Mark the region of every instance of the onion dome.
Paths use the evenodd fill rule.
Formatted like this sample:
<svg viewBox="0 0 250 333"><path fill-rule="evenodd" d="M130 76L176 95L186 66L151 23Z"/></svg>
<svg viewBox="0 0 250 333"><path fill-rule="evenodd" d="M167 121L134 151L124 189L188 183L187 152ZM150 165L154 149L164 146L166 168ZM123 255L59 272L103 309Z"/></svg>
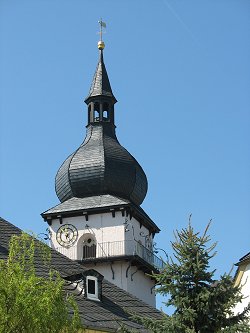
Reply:
<svg viewBox="0 0 250 333"><path fill-rule="evenodd" d="M99 47L100 41L98 45L100 55L99 59L90 90L89 94L85 100L87 105L88 115L87 134L85 139L78 149L67 158L58 170L55 181L56 192L59 199L62 202L74 197L81 198L106 194L114 195L129 200L136 205L140 205L143 201L147 192L147 179L143 170L139 164L129 152L119 144L115 133L114 112L114 104L117 102L113 94L103 59L103 53L104 43Z"/></svg>

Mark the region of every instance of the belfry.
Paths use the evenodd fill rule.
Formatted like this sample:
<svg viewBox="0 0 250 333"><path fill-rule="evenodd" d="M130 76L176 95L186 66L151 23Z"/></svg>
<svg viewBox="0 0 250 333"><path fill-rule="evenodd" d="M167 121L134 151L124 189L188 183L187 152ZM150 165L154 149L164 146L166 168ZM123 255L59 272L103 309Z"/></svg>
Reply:
<svg viewBox="0 0 250 333"><path fill-rule="evenodd" d="M118 141L116 136L115 115L115 110L114 106L117 101L113 93L105 66L103 55L105 46L102 37L98 44L99 58L89 93L85 101L87 105L87 131L85 139L78 149L74 152L63 162L56 175L55 184L56 193L60 201L58 205L42 213L42 217L49 225L52 247L69 258L78 262L88 268L98 271L106 279L151 305L155 307L154 280L147 273L156 272L163 268L163 261L153 253L153 241L155 234L160 231L158 227L140 206L147 194L147 178L142 168L136 160Z"/></svg>

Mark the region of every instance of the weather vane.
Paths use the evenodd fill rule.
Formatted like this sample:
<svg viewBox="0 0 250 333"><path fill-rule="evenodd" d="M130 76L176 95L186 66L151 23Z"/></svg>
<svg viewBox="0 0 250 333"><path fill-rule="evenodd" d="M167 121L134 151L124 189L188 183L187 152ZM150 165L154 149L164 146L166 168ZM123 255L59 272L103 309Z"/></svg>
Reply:
<svg viewBox="0 0 250 333"><path fill-rule="evenodd" d="M99 30L100 38L101 43L102 41L103 28L106 28L106 24L103 20L102 22L102 17L98 22L100 26L100 32Z"/></svg>
<svg viewBox="0 0 250 333"><path fill-rule="evenodd" d="M103 28L106 28L106 23L102 21L102 17L98 22L100 26L100 31L97 33L100 34L100 39L98 43L98 49L102 51L104 49L105 45L105 44L102 39L102 34L104 33Z"/></svg>

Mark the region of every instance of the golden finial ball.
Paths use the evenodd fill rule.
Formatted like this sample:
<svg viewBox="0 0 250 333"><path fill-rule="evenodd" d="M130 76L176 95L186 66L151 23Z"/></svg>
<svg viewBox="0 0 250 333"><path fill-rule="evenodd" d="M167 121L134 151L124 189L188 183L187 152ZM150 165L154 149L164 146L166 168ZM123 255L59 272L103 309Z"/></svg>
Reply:
<svg viewBox="0 0 250 333"><path fill-rule="evenodd" d="M103 41L99 41L98 44L98 48L99 50L103 50L105 47L105 45Z"/></svg>

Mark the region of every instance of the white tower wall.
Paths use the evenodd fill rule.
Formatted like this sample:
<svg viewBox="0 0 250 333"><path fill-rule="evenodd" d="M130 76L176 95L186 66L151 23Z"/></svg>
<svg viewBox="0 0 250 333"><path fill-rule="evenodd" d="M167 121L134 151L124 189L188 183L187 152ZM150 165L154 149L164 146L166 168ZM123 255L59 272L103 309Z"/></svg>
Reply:
<svg viewBox="0 0 250 333"><path fill-rule="evenodd" d="M96 258L92 264L90 258L86 264L83 260L83 265L96 270L102 274L106 279L144 301L148 304L155 306L154 281L135 266L130 265L129 256L137 255L148 262L152 260L150 254L152 250L152 235L150 235L148 229L137 221L134 217L130 218L121 212L115 212L114 218L109 211L108 213L103 213L88 215L87 222L85 216L65 217L62 219L53 219L50 229L51 235L51 246L58 251L71 259L81 261L83 258L83 242L90 237L95 240L96 248ZM69 247L63 247L57 241L57 231L61 226L67 224L72 225L78 229L78 237L74 244Z"/></svg>

